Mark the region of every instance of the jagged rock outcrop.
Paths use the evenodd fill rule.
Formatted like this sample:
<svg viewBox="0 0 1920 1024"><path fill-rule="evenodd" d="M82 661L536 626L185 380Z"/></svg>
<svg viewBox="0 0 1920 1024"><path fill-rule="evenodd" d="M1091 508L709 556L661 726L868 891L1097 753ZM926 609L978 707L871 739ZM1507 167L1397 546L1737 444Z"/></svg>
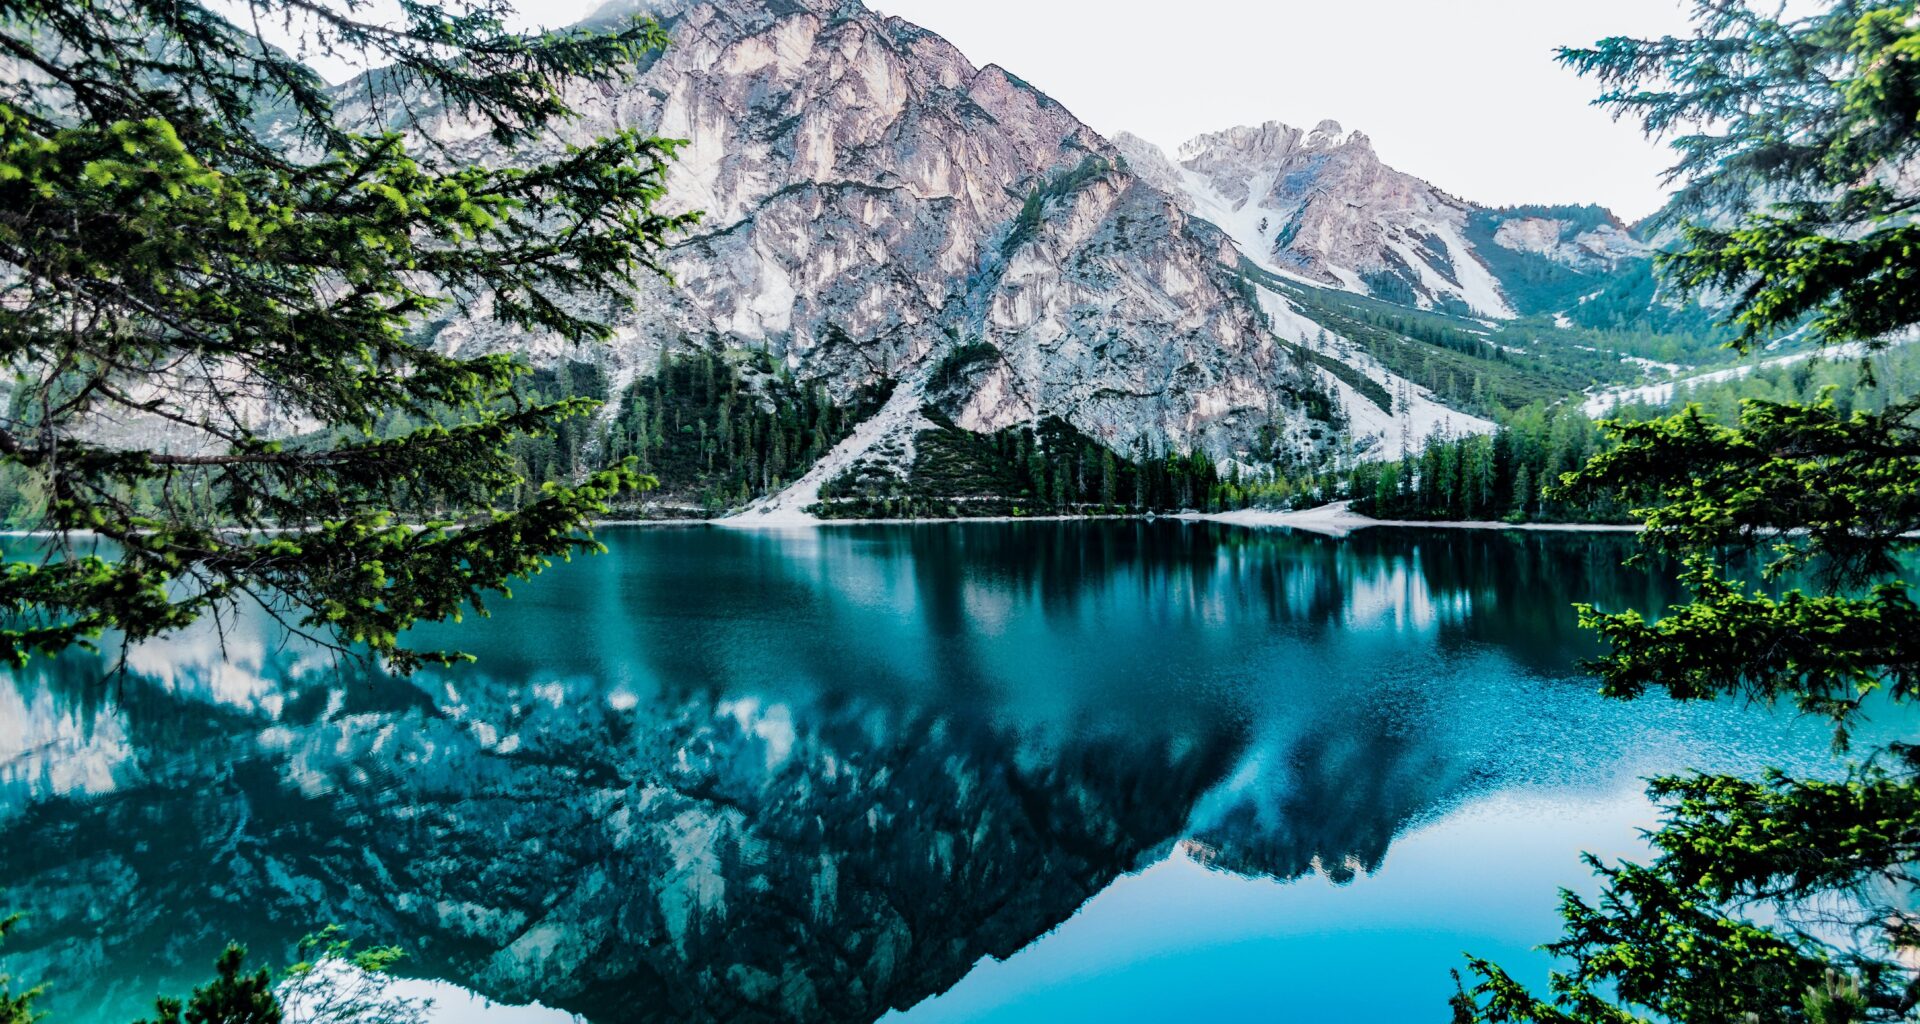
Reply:
<svg viewBox="0 0 1920 1024"><path fill-rule="evenodd" d="M1130 135L1115 138L1132 163L1148 168L1169 187L1177 185L1193 211L1224 229L1245 253L1273 270L1294 274L1320 284L1357 291L1382 292L1394 281L1422 308L1450 299L1486 316L1510 316L1513 312L1485 267L1474 258L1463 234L1470 205L1411 175L1390 168L1379 160L1366 136L1328 120L1308 131L1273 122L1201 135L1180 146L1177 165L1149 143ZM1165 179L1168 166L1177 177Z"/></svg>
<svg viewBox="0 0 1920 1024"><path fill-rule="evenodd" d="M1625 260L1645 256L1649 250L1647 244L1636 238L1616 220L1609 219L1587 227L1567 218L1547 216L1515 216L1498 220L1492 239L1499 246L1517 252L1536 254L1577 269L1610 269Z"/></svg>

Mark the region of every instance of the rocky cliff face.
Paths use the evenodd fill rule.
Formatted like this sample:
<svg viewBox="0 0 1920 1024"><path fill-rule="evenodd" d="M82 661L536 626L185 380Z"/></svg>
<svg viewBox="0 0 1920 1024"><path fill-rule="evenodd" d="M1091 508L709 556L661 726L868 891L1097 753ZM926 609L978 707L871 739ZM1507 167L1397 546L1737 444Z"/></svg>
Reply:
<svg viewBox="0 0 1920 1024"><path fill-rule="evenodd" d="M1646 255L1649 248L1615 221L1607 221L1587 227L1565 217L1521 215L1498 220L1493 235L1494 243L1510 251L1535 254L1576 269L1612 268L1625 260Z"/></svg>
<svg viewBox="0 0 1920 1024"><path fill-rule="evenodd" d="M668 261L679 283L639 282L640 302L611 345L585 353L561 353L548 341L503 335L474 319L445 326L438 342L459 351L510 347L541 358L588 357L610 365L616 382L653 366L663 345L767 349L803 378L824 379L841 392L884 375L914 382L960 341L987 340L1001 353L958 419L982 431L1058 414L1095 437L1230 454L1270 422L1297 439L1305 429L1293 395L1317 382L1282 357L1211 244L1167 193L1118 166L1117 151L1058 104L1000 67L976 67L939 36L846 0L698 0L643 8L661 18L674 44L631 82L578 87L574 141L628 126L688 140L669 184L674 207L705 212L700 228L676 244ZM456 160L497 158L475 127L441 115L423 126ZM615 5L601 19L636 10Z"/></svg>
<svg viewBox="0 0 1920 1024"><path fill-rule="evenodd" d="M1220 227L1248 257L1270 270L1321 285L1370 294L1422 308L1452 308L1479 316L1504 318L1537 311L1514 263L1533 257L1584 272L1610 272L1625 262L1645 258L1648 249L1608 214L1596 222L1589 209L1532 208L1495 211L1449 195L1428 182L1381 163L1364 133L1344 131L1337 122L1323 121L1309 131L1274 122L1200 135L1182 145L1174 159L1146 140L1122 132L1114 140L1138 173L1180 198L1184 208Z"/></svg>
<svg viewBox="0 0 1920 1024"><path fill-rule="evenodd" d="M1323 121L1309 132L1273 121L1256 127L1239 127L1196 137L1180 147L1176 163L1138 137L1123 136L1115 140L1136 164L1155 168L1164 186L1176 190L1195 213L1222 227L1248 256L1277 272L1293 274L1319 284L1367 293L1403 286L1422 309L1451 300L1486 316L1513 316L1513 310L1463 237L1469 205L1420 179L1382 164L1364 134L1344 131L1337 122Z"/></svg>

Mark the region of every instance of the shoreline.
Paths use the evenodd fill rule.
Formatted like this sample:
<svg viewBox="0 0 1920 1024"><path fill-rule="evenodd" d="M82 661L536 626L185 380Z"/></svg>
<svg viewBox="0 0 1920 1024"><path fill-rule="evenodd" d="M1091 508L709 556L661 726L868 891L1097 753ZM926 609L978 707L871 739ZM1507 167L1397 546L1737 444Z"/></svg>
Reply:
<svg viewBox="0 0 1920 1024"><path fill-rule="evenodd" d="M1094 521L1167 519L1188 522L1209 522L1252 528L1282 527L1341 538L1359 530L1371 528L1418 528L1575 533L1639 533L1644 527L1638 524L1570 523L1515 523L1487 520L1433 521L1376 519L1351 512L1345 500L1305 510L1292 511L1244 509L1215 513L1185 512L1165 514L1139 513L1108 515L1074 515L824 519L804 514L785 513L754 520L751 510L719 517L670 520L613 519L593 521L589 528L612 527L708 526L749 530L791 530L843 526Z"/></svg>
<svg viewBox="0 0 1920 1024"><path fill-rule="evenodd" d="M590 520L585 529L626 528L720 527L725 529L782 531L869 525L930 525L972 523L1083 522L1166 519L1187 522L1207 522L1250 528L1285 528L1340 538L1370 527L1580 533L1638 533L1644 528L1637 524L1563 523L1509 523L1502 521L1454 521L1378 520L1349 511L1349 502L1341 501L1305 510L1242 509L1216 513L1185 512L1165 514L1137 513L1106 515L986 516L975 517L822 519L801 513L786 512L749 520L750 511L715 517L644 519L618 518ZM60 531L0 529L0 537L27 538L62 536ZM77 537L93 535L91 530L74 530L64 535ZM285 532L283 528L260 532Z"/></svg>
<svg viewBox="0 0 1920 1024"><path fill-rule="evenodd" d="M1183 513L1171 518L1224 523L1249 527L1285 527L1341 538L1367 528L1420 528L1571 533L1639 533L1645 528L1640 524L1567 523L1513 523L1485 520L1380 520L1351 512L1349 501L1339 501L1307 510L1289 511L1247 509L1218 513Z"/></svg>

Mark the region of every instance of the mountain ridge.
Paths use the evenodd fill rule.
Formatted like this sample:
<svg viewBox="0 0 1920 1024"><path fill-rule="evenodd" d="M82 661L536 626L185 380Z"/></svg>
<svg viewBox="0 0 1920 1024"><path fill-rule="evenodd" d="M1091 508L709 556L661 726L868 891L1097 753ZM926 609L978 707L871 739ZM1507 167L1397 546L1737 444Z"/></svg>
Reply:
<svg viewBox="0 0 1920 1024"><path fill-rule="evenodd" d="M1601 208L1526 204L1494 208L1464 199L1381 161L1363 131L1347 131L1335 120L1322 120L1310 131L1273 120L1200 134L1181 144L1171 158L1161 147L1129 132L1116 133L1114 143L1145 176L1183 200L1188 210L1226 230L1241 250L1268 270L1312 284L1386 298L1422 309L1446 309L1500 320L1547 311L1513 283L1529 255L1582 271L1606 273L1647 256L1648 248L1623 221ZM1565 213L1591 208L1605 215L1599 225Z"/></svg>
<svg viewBox="0 0 1920 1024"><path fill-rule="evenodd" d="M994 344L1003 354L954 417L970 429L991 430L1055 413L1111 444L1130 445L1142 438L1164 450L1245 451L1259 429L1278 427L1302 450L1314 444L1299 394L1324 386L1259 327L1258 311L1237 296L1235 276L1171 201L1120 167L1117 150L1052 99L1001 67L976 66L934 33L851 2L704 0L648 6L671 22L675 43L625 86L579 85L572 99L583 114L565 142L628 126L687 140L668 185L671 205L706 211L705 223L668 252L678 287L639 282L638 313L620 318L609 350L588 356L608 363L616 382L633 378L673 345L764 348L791 371L844 393L880 374L914 380L963 338ZM438 340L456 352L508 348L549 359L567 356L535 339L505 337L473 318L443 327ZM422 127L458 158L490 157L450 114ZM1039 216L1016 237L1022 211L1037 196ZM616 4L597 18L642 8Z"/></svg>
<svg viewBox="0 0 1920 1024"><path fill-rule="evenodd" d="M1326 120L1307 130L1274 121L1198 135L1173 156L1125 132L1107 139L1011 70L975 64L937 33L851 0L615 0L593 19L643 12L660 17L675 41L623 83L570 83L568 102L582 113L552 146L631 128L687 140L668 180L668 210L703 210L705 221L664 253L677 282L634 281L636 308L590 307L614 322L610 344L579 348L500 330L479 306L434 327L433 343L450 352L511 351L544 366L594 363L617 395L680 352L746 359L847 401L879 383L900 383L892 427L855 433L891 453L880 459L827 438L837 464L912 477L915 433L936 421L984 436L1056 419L1123 459L1206 453L1225 475L1407 455L1432 435L1491 432L1493 412L1607 383L1640 383L1649 352L1604 335L1657 301L1643 246L1618 219L1595 207L1482 207L1381 162L1366 135ZM434 111L416 128L451 160L508 160L454 113ZM802 493L773 496L797 477L761 469L763 508L806 516Z"/></svg>

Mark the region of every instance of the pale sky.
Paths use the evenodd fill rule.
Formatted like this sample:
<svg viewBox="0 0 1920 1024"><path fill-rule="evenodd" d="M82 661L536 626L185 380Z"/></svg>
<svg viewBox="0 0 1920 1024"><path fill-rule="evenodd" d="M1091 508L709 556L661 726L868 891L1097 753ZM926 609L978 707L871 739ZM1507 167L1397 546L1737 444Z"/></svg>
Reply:
<svg viewBox="0 0 1920 1024"><path fill-rule="evenodd" d="M1466 199L1490 205L1598 202L1631 221L1652 212L1665 201L1659 173L1671 160L1664 147L1589 104L1598 89L1552 61L1555 46L1588 44L1604 36L1684 34L1688 26L1679 0L983 0L866 0L878 10L908 19L949 38L976 64L996 63L1042 89L1103 134L1127 129L1172 150L1194 134L1272 119L1307 128L1328 117L1367 134L1384 161ZM526 27L569 25L599 5L601 0L518 0Z"/></svg>
<svg viewBox="0 0 1920 1024"><path fill-rule="evenodd" d="M1598 88L1552 61L1555 46L1588 44L1604 36L1686 34L1687 23L1679 0L1043 0L869 0L870 5L941 33L977 63L997 63L1047 92L1103 134L1127 129L1169 150L1198 133L1274 119L1307 128L1328 117L1367 134L1384 161L1464 198L1489 205L1597 202L1633 221L1665 202L1659 172L1672 162L1665 148L1589 104Z"/></svg>

